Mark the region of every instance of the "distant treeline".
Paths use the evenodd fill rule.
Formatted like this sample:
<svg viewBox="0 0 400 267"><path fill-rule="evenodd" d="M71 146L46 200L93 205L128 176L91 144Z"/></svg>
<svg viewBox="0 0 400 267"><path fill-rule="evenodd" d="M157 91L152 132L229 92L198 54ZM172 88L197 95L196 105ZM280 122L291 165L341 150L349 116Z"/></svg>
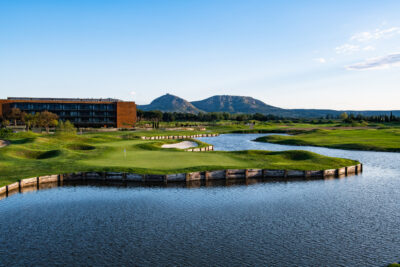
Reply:
<svg viewBox="0 0 400 267"><path fill-rule="evenodd" d="M270 114L266 115L258 113L252 114L233 114L225 112L216 112L192 114L192 113L167 112L155 111L147 111L137 110L137 115L138 121L150 121L157 122L161 121L166 122L184 121L203 122L210 122L222 120L243 121L248 121L252 120L261 121L286 121L290 120L292 122L308 122L318 120L322 121L339 120L350 123L355 121L360 122L400 122L400 117L397 117L392 114L388 115L381 115L367 116L359 114L348 114L345 112L337 116L329 115L322 117L312 119L308 118L295 118L278 116Z"/></svg>
<svg viewBox="0 0 400 267"><path fill-rule="evenodd" d="M232 114L225 112L220 112L200 113L196 114L188 113L168 112L154 111L147 111L137 110L137 115L138 121L161 121L166 122L185 121L208 122L223 120L243 121L254 120L262 121L281 120L286 118L274 115L264 115L259 113L253 114Z"/></svg>
<svg viewBox="0 0 400 267"><path fill-rule="evenodd" d="M361 121L372 122L400 122L400 117L396 116L391 113L390 115L382 115L366 116L359 114L353 114L353 113L349 115L346 113L342 113L339 117L345 122L351 122L356 121L363 122Z"/></svg>

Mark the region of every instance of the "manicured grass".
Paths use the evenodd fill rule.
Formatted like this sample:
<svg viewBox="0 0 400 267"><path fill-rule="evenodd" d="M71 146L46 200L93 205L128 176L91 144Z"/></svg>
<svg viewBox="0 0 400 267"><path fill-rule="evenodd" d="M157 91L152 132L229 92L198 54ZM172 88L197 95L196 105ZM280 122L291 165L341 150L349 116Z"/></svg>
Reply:
<svg viewBox="0 0 400 267"><path fill-rule="evenodd" d="M177 140L143 140L136 137L134 132L115 132L113 133L100 133L70 136L42 135L29 133L17 134L10 139L11 145L0 149L0 186L11 183L19 179L49 174L66 173L82 171L117 171L161 174L208 170L244 168L290 169L297 170L316 170L336 168L357 164L353 160L328 157L305 151L292 151L280 152L258 151L219 152L215 151L205 152L186 152L175 149L161 149L158 145L168 142L177 142Z"/></svg>
<svg viewBox="0 0 400 267"><path fill-rule="evenodd" d="M377 151L400 152L400 129L396 128L391 128L389 129L362 129L350 130L346 129L328 130L315 130L298 134L291 136L280 136L274 135L258 138L257 141L274 143L279 144L304 146L308 145L313 146L320 146L334 148L354 150L366 150Z"/></svg>

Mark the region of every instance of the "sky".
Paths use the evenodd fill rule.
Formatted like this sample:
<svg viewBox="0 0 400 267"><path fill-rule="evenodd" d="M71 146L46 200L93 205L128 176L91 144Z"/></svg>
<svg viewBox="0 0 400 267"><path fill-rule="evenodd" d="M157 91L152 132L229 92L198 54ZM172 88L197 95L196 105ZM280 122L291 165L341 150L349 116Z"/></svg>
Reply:
<svg viewBox="0 0 400 267"><path fill-rule="evenodd" d="M115 98L134 101L138 104L148 104L155 98L167 93L176 95L190 101L199 100L222 94L249 96L259 99L270 105L286 108L313 108L371 110L400 109L400 1L356 1L335 1L199 0L161 1L145 0L139 1L129 0L67 0L0 0L0 98L13 97L52 97Z"/></svg>

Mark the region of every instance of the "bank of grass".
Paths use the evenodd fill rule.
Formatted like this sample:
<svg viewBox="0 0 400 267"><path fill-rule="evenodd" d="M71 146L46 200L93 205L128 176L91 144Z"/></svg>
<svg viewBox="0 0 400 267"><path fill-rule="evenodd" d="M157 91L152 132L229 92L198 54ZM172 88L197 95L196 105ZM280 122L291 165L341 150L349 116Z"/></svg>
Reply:
<svg viewBox="0 0 400 267"><path fill-rule="evenodd" d="M271 135L258 138L255 140L261 142L267 142L286 145L311 146L317 146L353 150L377 151L396 152L400 152L400 129L396 128L380 128L376 129L359 129L351 130L347 129L327 130L317 129L319 130L308 131L289 136L285 136Z"/></svg>
<svg viewBox="0 0 400 267"><path fill-rule="evenodd" d="M353 160L328 157L305 151L289 151L281 152L259 151L245 151L225 152L221 151L199 152L186 152L175 149L160 149L159 145L166 142L179 142L179 140L142 140L130 132L119 132L115 133L99 133L80 135L45 135L29 133L16 134L10 139L11 145L0 149L0 186L14 182L19 179L43 175L84 171L113 171L130 172L146 174L150 173L161 174L234 168L259 168L276 169L315 170L336 168L357 164Z"/></svg>

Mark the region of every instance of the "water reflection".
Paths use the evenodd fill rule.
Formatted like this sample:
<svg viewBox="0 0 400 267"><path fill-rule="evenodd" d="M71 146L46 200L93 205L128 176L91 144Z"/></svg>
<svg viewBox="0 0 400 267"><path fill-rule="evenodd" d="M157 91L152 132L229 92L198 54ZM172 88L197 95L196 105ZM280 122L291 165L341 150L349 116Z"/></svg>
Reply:
<svg viewBox="0 0 400 267"><path fill-rule="evenodd" d="M125 181L85 180L82 176L82 180L76 180L55 182L43 183L38 185L26 186L22 187L20 191L17 189L8 192L8 195L4 194L0 194L0 200L18 193L27 193L42 190L50 189L63 186L68 187L78 187L82 186L105 187L128 188L146 187L149 188L191 188L212 187L246 186L265 183L285 183L299 181L328 180L347 178L354 178L354 176L348 176L342 175L338 177L329 176L331 177L305 177L283 178L275 178L271 177L265 178L229 179L207 180L195 180L183 182L170 182L166 183L154 182L143 182Z"/></svg>
<svg viewBox="0 0 400 267"><path fill-rule="evenodd" d="M76 266L134 265L139 266L329 266L384 266L388 263L399 260L400 229L400 153L350 151L322 148L285 146L285 149L305 149L325 155L357 159L364 163L364 172L360 175L347 178L332 178L328 180L275 181L268 179L218 180L156 185L138 183L92 182L71 182L60 184L44 184L28 193L16 194L0 202L0 266L42 266L53 265ZM282 149L277 145L251 142L255 135L227 135L225 140L221 140L222 136L202 140L215 145L217 149L252 149L256 148L270 150Z"/></svg>

